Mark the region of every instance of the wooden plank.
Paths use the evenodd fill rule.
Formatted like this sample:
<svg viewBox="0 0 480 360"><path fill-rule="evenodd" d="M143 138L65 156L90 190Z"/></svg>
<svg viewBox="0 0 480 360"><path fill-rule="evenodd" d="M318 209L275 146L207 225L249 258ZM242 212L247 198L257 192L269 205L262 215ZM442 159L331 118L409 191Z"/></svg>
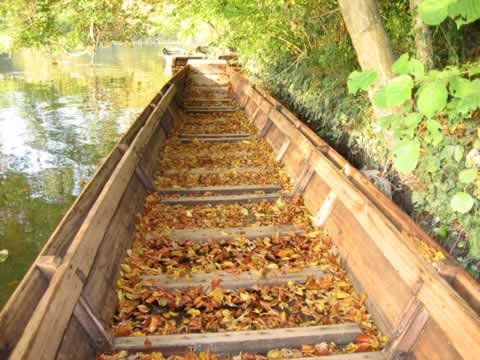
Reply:
<svg viewBox="0 0 480 360"><path fill-rule="evenodd" d="M224 75L219 75L197 74L189 74L187 78L187 86L221 86L228 85L230 80L228 76Z"/></svg>
<svg viewBox="0 0 480 360"><path fill-rule="evenodd" d="M467 358L472 348L480 347L480 318L448 284L445 280L440 277L429 263L416 252L403 238L398 230L376 207L347 180L345 176L340 174L331 162L326 159L324 155L316 151L312 155L312 163L316 170L333 190L334 188L338 197L354 214L375 243L406 283L412 287L420 279L424 284L419 292L418 297L432 317L445 333L459 353ZM456 332L450 330L461 324L463 332Z"/></svg>
<svg viewBox="0 0 480 360"><path fill-rule="evenodd" d="M294 360L385 360L387 359L382 352L367 352L365 353L354 353L340 354L328 355L328 357L324 356L303 357L299 358L291 359Z"/></svg>
<svg viewBox="0 0 480 360"><path fill-rule="evenodd" d="M209 196L189 197L185 197L169 198L160 200L160 204L171 205L178 205L189 206L209 204L221 204L244 203L251 203L267 201L276 201L281 198L291 198L294 196L290 194L273 193L275 194L252 194L230 195Z"/></svg>
<svg viewBox="0 0 480 360"><path fill-rule="evenodd" d="M210 240L215 241L228 240L232 240L240 237L250 239L254 239L266 237L271 237L276 233L293 233L300 234L304 232L303 228L292 225L271 225L267 226L258 226L246 227L226 228L204 229L185 229L173 230L165 234L172 240L180 241L205 242Z"/></svg>
<svg viewBox="0 0 480 360"><path fill-rule="evenodd" d="M174 278L168 275L144 276L143 286L155 286L165 288L170 290L201 286L206 287L211 286L211 281L215 279L222 279L220 286L225 289L235 289L250 288L256 285L267 285L271 286L284 284L290 281L298 283L304 283L308 276L312 276L316 279L321 278L327 275L329 271L324 271L317 267L310 267L298 272L294 272L283 274L277 271L273 271L266 274L255 272L242 272L237 274L224 272L203 273L199 274L193 273L189 278Z"/></svg>
<svg viewBox="0 0 480 360"><path fill-rule="evenodd" d="M236 138L248 138L252 136L251 134L247 133L229 133L217 134L214 133L210 134L179 134L178 136L182 138L196 138L200 139L207 138L231 138L229 137Z"/></svg>
<svg viewBox="0 0 480 360"><path fill-rule="evenodd" d="M74 309L74 315L88 336L90 340L91 344L94 349L101 350L107 350L111 349L112 345L112 336L109 334L107 332L103 326L85 298L81 297L78 302Z"/></svg>
<svg viewBox="0 0 480 360"><path fill-rule="evenodd" d="M139 133L106 184L74 239L65 258L55 273L47 290L38 305L11 355L11 359L54 359L73 311L79 299L99 247L105 233L132 175L139 161L138 154L142 154L145 147L149 142L160 121L159 113L165 110L175 94L175 85L172 85L147 120L146 124ZM44 334L49 334L47 338Z"/></svg>
<svg viewBox="0 0 480 360"><path fill-rule="evenodd" d="M332 212L337 198L335 193L334 191L330 191L320 208L314 218L312 223L314 227L323 227L325 224L328 218Z"/></svg>
<svg viewBox="0 0 480 360"><path fill-rule="evenodd" d="M276 159L277 162L281 162L287 151L289 147L290 143L290 139L287 138L282 145L277 154Z"/></svg>
<svg viewBox="0 0 480 360"><path fill-rule="evenodd" d="M419 255L413 247L404 240L400 232L380 210L362 193L352 185L344 174L340 173L336 167L297 129L280 113L276 114L275 108L269 115L275 123L304 153L306 158L311 157L311 163L317 173L327 184L330 188L334 189L339 199L350 209L377 246L406 283L411 287L420 279L424 283L418 295L418 299L422 302L431 316L445 333L452 344L461 355L467 358L471 353L471 348L478 348L480 343L480 318L434 269L427 261ZM460 332L450 331L461 323L464 331Z"/></svg>
<svg viewBox="0 0 480 360"><path fill-rule="evenodd" d="M222 152L218 154L218 153L207 152L199 150L199 151L193 154L187 153L183 153L169 154L169 158L176 159L194 159L198 157L207 157L211 159L223 159L227 155L230 157L239 157L254 156L256 152L250 151L229 151L229 149L222 149ZM163 158L164 154L160 154Z"/></svg>
<svg viewBox="0 0 480 360"><path fill-rule="evenodd" d="M194 175L219 175L227 173L269 173L273 172L273 169L267 169L248 167L243 167L239 168L227 168L207 169L201 168L185 170L180 170L176 169L168 170L164 171L163 175L175 175L188 173Z"/></svg>
<svg viewBox="0 0 480 360"><path fill-rule="evenodd" d="M88 336L90 342L92 347L99 350L102 349L107 350L111 348L112 344L112 338L106 331L87 301L83 296L80 296L78 302L75 306L73 313L78 322ZM61 262L60 258L53 256L43 256L38 259L37 267L48 282L50 282L58 268Z"/></svg>
<svg viewBox="0 0 480 360"><path fill-rule="evenodd" d="M208 112L237 112L238 110L237 108L229 107L184 107L184 111L188 113L195 112L201 113Z"/></svg>
<svg viewBox="0 0 480 360"><path fill-rule="evenodd" d="M276 348L291 348L300 347L305 344L316 344L322 342L334 342L338 344L345 344L354 341L356 336L360 335L361 331L358 324L349 324L307 327L252 331L241 331L218 333L211 333L138 337L118 337L114 339L114 349L118 351L124 350L133 351L155 350L160 351L165 355L169 355L190 350L195 352L208 351L216 353L259 352L264 352ZM149 346L145 346L147 342Z"/></svg>
<svg viewBox="0 0 480 360"><path fill-rule="evenodd" d="M240 137L239 138L235 137L226 137L224 138L181 138L179 139L181 143L190 143L196 140L198 141L205 142L221 143L240 142L250 140L250 138Z"/></svg>
<svg viewBox="0 0 480 360"><path fill-rule="evenodd" d="M259 132L258 137L261 137L259 138L266 136L266 135L270 129L272 127L273 123L269 117L268 117L266 122Z"/></svg>
<svg viewBox="0 0 480 360"><path fill-rule="evenodd" d="M152 192L156 191L156 187L152 179L147 175L145 170L143 168L139 162L135 170L136 177L137 176L144 187L147 191ZM127 153L128 147L124 145L120 145L119 148L123 153Z"/></svg>
<svg viewBox="0 0 480 360"><path fill-rule="evenodd" d="M202 187L180 188L169 188L157 189L158 194L177 194L181 195L185 194L206 193L236 194L239 194L251 192L260 192L269 193L279 191L281 190L281 185L269 184L267 185L249 185L227 186L214 186Z"/></svg>
<svg viewBox="0 0 480 360"><path fill-rule="evenodd" d="M298 177L295 183L294 187L293 192L297 194L303 194L309 182L312 178L315 173L315 171L312 166L310 166L307 161L304 167L303 171L302 172Z"/></svg>

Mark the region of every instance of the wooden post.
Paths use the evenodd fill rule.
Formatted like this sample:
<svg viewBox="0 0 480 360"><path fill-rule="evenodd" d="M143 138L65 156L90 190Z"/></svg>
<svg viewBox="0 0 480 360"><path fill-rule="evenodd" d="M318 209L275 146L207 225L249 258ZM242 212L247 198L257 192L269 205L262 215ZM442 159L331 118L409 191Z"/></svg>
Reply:
<svg viewBox="0 0 480 360"><path fill-rule="evenodd" d="M337 197L335 193L336 192L330 191L320 208L315 217L313 221L313 225L316 227L320 227L324 226L328 218L332 212L334 207L337 200Z"/></svg>
<svg viewBox="0 0 480 360"><path fill-rule="evenodd" d="M304 167L301 173L298 177L295 183L293 191L294 194L303 194L309 182L315 173L315 171L311 165L310 165L308 160L306 160L304 166Z"/></svg>
<svg viewBox="0 0 480 360"><path fill-rule="evenodd" d="M423 285L423 281L418 281L413 291L413 295L410 301L407 305L398 325L396 330L387 346L383 351L389 359L403 359L408 358L417 340L426 324L430 318L428 311L425 308L417 299L417 295Z"/></svg>
<svg viewBox="0 0 480 360"><path fill-rule="evenodd" d="M155 185L153 181L146 173L146 172L143 167L139 162L135 170L135 174L138 178L144 187L148 192L153 192L157 191L156 185ZM125 154L129 147L124 144L122 144L118 146L118 148L123 154Z"/></svg>
<svg viewBox="0 0 480 360"><path fill-rule="evenodd" d="M288 138L287 138L282 145L277 154L276 159L277 162L281 162L287 151L291 142L292 141Z"/></svg>
<svg viewBox="0 0 480 360"><path fill-rule="evenodd" d="M80 324L89 338L92 346L98 351L109 351L112 347L112 337L105 329L86 299L81 295L74 309L73 314ZM37 263L37 267L44 277L46 281L50 282L61 262L61 259L55 256L42 256Z"/></svg>

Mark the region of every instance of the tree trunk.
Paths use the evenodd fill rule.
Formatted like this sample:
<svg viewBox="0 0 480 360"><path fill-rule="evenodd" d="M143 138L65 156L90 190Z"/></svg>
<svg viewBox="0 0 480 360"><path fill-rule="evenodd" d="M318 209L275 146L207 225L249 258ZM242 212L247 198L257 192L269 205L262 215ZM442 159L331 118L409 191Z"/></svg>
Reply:
<svg viewBox="0 0 480 360"><path fill-rule="evenodd" d="M383 23L377 5L376 0L338 0L345 24L349 33L358 58L359 64L363 70L375 69L378 75L377 80L373 87L369 91L369 95L371 99L373 94L378 87L384 84L393 77L391 68L394 61L394 56L389 38L384 28ZM374 107L374 112L377 119L392 113L390 111L382 110Z"/></svg>
<svg viewBox="0 0 480 360"><path fill-rule="evenodd" d="M430 29L427 25L423 23L418 13L418 7L424 0L410 0L410 9L412 14L414 25L413 27L415 40L416 51L416 55L417 59L423 63L427 69L433 68L433 53L431 33Z"/></svg>
<svg viewBox="0 0 480 360"><path fill-rule="evenodd" d="M394 56L389 39L385 31L378 9L377 4L375 0L339 0L340 8L358 58L360 65L363 70L374 69L378 72L378 78L375 88L387 82L392 76L391 67L394 61Z"/></svg>

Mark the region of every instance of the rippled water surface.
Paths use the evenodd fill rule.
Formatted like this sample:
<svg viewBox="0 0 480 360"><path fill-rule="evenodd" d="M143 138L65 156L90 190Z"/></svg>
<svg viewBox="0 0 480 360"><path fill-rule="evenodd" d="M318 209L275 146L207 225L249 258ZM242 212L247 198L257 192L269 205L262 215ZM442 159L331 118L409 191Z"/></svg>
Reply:
<svg viewBox="0 0 480 360"><path fill-rule="evenodd" d="M115 46L98 51L95 66L89 66L89 57L72 57L53 63L51 59L30 51L19 52L9 57L0 57L0 250L6 249L10 252L7 260L0 264L0 308L9 297L55 227L81 190L81 183L90 177L137 115L166 81L161 54L161 47L135 47Z"/></svg>

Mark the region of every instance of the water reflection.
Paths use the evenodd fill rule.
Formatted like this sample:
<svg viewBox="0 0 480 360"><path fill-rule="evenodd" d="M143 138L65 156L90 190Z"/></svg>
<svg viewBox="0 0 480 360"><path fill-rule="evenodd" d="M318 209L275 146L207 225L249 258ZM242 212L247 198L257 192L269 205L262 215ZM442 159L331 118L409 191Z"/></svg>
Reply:
<svg viewBox="0 0 480 360"><path fill-rule="evenodd" d="M166 80L161 59L161 47L140 47L134 48L116 46L98 51L95 67L89 66L89 57L59 60L57 64L52 64L52 60L30 51L23 51L15 54L10 58L0 56L0 249L9 249L9 257L5 263L0 264L0 306L5 302L55 227L80 191L82 179L88 179L148 101Z"/></svg>

